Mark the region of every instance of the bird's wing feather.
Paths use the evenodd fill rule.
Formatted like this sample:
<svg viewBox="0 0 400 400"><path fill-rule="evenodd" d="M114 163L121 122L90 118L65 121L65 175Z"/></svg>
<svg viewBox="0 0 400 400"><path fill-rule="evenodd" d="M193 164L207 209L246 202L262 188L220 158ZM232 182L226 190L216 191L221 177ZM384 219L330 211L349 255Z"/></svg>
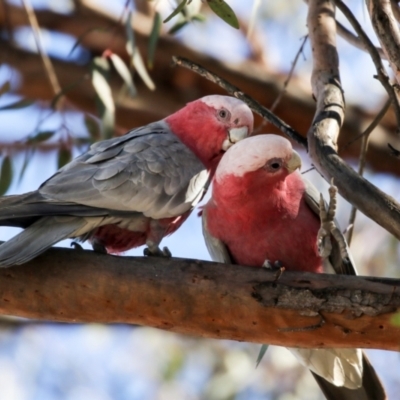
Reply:
<svg viewBox="0 0 400 400"><path fill-rule="evenodd" d="M54 244L63 239L70 237L76 232L84 228L89 222L83 218L75 217L57 217L45 217L38 220L32 224L29 228L24 230L6 242L0 245L0 266L3 267L22 264L30 260L49 248Z"/></svg>
<svg viewBox="0 0 400 400"><path fill-rule="evenodd" d="M59 171L39 188L39 193L50 202L69 202L97 208L131 212L141 212L146 216L157 219L177 216L191 209L200 199L210 176L198 159L170 130L166 122L160 121L135 130L124 136L95 144L84 154L74 160Z"/></svg>
<svg viewBox="0 0 400 400"><path fill-rule="evenodd" d="M228 250L225 244L219 239L211 235L208 229L207 224L207 212L205 208L202 211L202 225L203 235L205 240L206 246L208 250L212 260L221 263L232 264L232 260Z"/></svg>

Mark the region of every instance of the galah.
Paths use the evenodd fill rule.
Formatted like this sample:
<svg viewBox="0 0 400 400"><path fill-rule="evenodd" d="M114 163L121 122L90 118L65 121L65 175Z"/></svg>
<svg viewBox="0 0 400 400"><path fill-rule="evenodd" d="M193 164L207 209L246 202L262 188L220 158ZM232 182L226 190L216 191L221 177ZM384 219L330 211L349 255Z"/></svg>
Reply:
<svg viewBox="0 0 400 400"><path fill-rule="evenodd" d="M351 257L345 260L341 259L339 246L332 237L332 252L328 259L321 259L317 243L317 238L320 227L318 191L302 177L298 170L301 165L300 156L293 150L289 141L279 136L271 134L248 137L226 152L218 166L213 180L212 197L202 210L203 232L209 253L214 261L225 263L256 267L277 262L288 270L320 273L329 272L356 274ZM333 400L345 399L370 400L386 399L385 393L381 383L369 361L360 349L311 349L289 348L299 361L310 369L327 398Z"/></svg>
<svg viewBox="0 0 400 400"><path fill-rule="evenodd" d="M133 130L122 136L93 144L88 151L67 164L41 185L38 190L21 195L7 196L0 199L0 225L25 228L22 232L0 246L0 265L4 267L27 262L61 240L67 238L76 238L80 241L89 240L95 250L119 253L144 244L148 246L147 255L170 255L168 249L160 250L159 245L163 237L178 229L204 194L224 152L235 143L247 136L253 130L253 114L245 103L233 97L216 95L210 95L189 103L183 108L164 119Z"/></svg>

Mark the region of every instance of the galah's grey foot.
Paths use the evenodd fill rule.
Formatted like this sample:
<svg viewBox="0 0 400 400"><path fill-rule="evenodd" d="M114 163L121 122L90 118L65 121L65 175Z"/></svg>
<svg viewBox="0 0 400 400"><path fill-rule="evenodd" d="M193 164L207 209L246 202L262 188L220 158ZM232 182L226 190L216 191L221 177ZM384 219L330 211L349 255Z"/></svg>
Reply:
<svg viewBox="0 0 400 400"><path fill-rule="evenodd" d="M283 266L283 264L282 262L278 260L273 263L270 260L266 259L263 264L262 267L268 269L276 271L277 270L281 270Z"/></svg>
<svg viewBox="0 0 400 400"><path fill-rule="evenodd" d="M167 247L163 247L162 251L158 246L154 246L150 247L150 246L146 248L145 248L143 252L145 256L165 257L170 258L172 255L170 251Z"/></svg>
<svg viewBox="0 0 400 400"><path fill-rule="evenodd" d="M267 259L266 259L263 264L262 267L268 269L272 271L276 271L276 275L274 281L274 283L279 279L285 270L285 267L284 267L282 262L278 260L273 263L271 263L271 261Z"/></svg>
<svg viewBox="0 0 400 400"><path fill-rule="evenodd" d="M339 245L342 259L349 259L346 240L343 234L336 225L335 218L337 203L337 198L336 198L338 189L333 183L333 178L329 190L330 200L328 206L325 202L322 193L320 196L320 204L319 202L321 226L317 235L317 244L319 255L323 258L328 258L332 251L332 245L331 236L333 236Z"/></svg>
<svg viewBox="0 0 400 400"><path fill-rule="evenodd" d="M108 253L105 246L101 243L96 241L93 241L92 244L93 251L99 253L104 254L108 254Z"/></svg>
<svg viewBox="0 0 400 400"><path fill-rule="evenodd" d="M70 245L70 247L72 247L76 250L83 250L83 248L78 242L74 241L72 241Z"/></svg>

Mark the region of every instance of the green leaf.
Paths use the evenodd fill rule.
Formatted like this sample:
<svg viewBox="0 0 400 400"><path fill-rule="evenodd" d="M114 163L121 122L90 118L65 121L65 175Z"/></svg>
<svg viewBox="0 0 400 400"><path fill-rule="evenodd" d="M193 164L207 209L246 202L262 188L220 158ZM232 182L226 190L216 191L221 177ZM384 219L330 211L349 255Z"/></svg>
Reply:
<svg viewBox="0 0 400 400"><path fill-rule="evenodd" d="M18 181L18 185L19 185L22 179L26 169L34 153L34 150L32 149L28 149L25 154L24 159L23 165L19 174Z"/></svg>
<svg viewBox="0 0 400 400"><path fill-rule="evenodd" d="M188 0L183 0L177 7L163 22L165 23L169 21L183 10L186 5Z"/></svg>
<svg viewBox="0 0 400 400"><path fill-rule="evenodd" d="M132 58L133 54L135 45L134 44L134 34L131 21L132 21L132 11L129 11L129 12L125 25L126 34L128 41L126 45L126 48L128 53Z"/></svg>
<svg viewBox="0 0 400 400"><path fill-rule="evenodd" d="M55 131L44 131L37 133L35 136L28 138L27 143L30 144L34 144L42 142L47 140L52 137L55 133Z"/></svg>
<svg viewBox="0 0 400 400"><path fill-rule="evenodd" d="M72 157L71 150L66 148L61 148L58 153L58 169L62 168L65 165L70 161Z"/></svg>
<svg viewBox="0 0 400 400"><path fill-rule="evenodd" d="M110 86L108 82L110 69L109 63L107 59L100 57L96 57L93 61L92 78L92 82L97 94L99 115L102 121L101 130L101 136L103 139L107 139L113 136L115 121L115 107Z"/></svg>
<svg viewBox="0 0 400 400"><path fill-rule="evenodd" d="M5 106L0 107L0 111L9 110L19 109L27 107L33 104L34 102L34 100L24 99L22 99L15 102Z"/></svg>
<svg viewBox="0 0 400 400"><path fill-rule="evenodd" d="M391 318L390 322L395 326L400 326L400 313L396 313L398 314L393 315Z"/></svg>
<svg viewBox="0 0 400 400"><path fill-rule="evenodd" d="M234 12L230 6L223 0L207 0L207 2L210 7L214 13L227 23L234 28L239 29L239 23L237 18Z"/></svg>
<svg viewBox="0 0 400 400"><path fill-rule="evenodd" d="M90 136L93 140L94 141L96 141L100 139L100 133L99 126L97 122L94 118L87 114L86 114L84 118L84 122L87 130Z"/></svg>
<svg viewBox="0 0 400 400"><path fill-rule="evenodd" d="M176 33L180 30L189 23L187 22L189 21L186 20L178 22L171 27L168 32L171 35Z"/></svg>
<svg viewBox="0 0 400 400"><path fill-rule="evenodd" d="M114 136L115 117L115 113L111 112L107 109L104 109L102 115L101 114L102 126L102 138L104 139L108 139Z"/></svg>
<svg viewBox="0 0 400 400"><path fill-rule="evenodd" d="M150 90L155 90L155 85L147 71L141 55L138 48L136 47L133 54L132 59L132 63L135 68L136 72L137 72L143 81Z"/></svg>
<svg viewBox="0 0 400 400"><path fill-rule="evenodd" d="M128 40L126 44L126 49L128 53L131 57L131 62L137 72L143 81L150 90L154 90L155 86L146 69L143 60L137 47L135 46L134 41L133 33L130 22L131 18L131 12L130 12L127 20L126 27L126 31Z"/></svg>
<svg viewBox="0 0 400 400"><path fill-rule="evenodd" d="M104 105L107 109L113 112L115 111L115 107L113 99L112 94L111 88L107 80L109 75L109 65L106 59L99 57L95 57L93 61L92 78L92 83L98 96Z"/></svg>
<svg viewBox="0 0 400 400"><path fill-rule="evenodd" d="M256 364L256 368L257 368L264 356L268 348L268 345L264 344L263 344L260 349L257 359Z"/></svg>
<svg viewBox="0 0 400 400"><path fill-rule="evenodd" d="M0 176L0 195L2 195L6 193L10 186L12 181L13 173L11 160L9 156L6 156L3 160L1 167Z"/></svg>
<svg viewBox="0 0 400 400"><path fill-rule="evenodd" d="M9 81L6 81L0 88L0 96L10 91L10 88L11 86Z"/></svg>
<svg viewBox="0 0 400 400"><path fill-rule="evenodd" d="M118 55L113 53L109 57L118 73L121 77L125 83L129 90L130 96L135 97L137 93L134 85L131 73L129 69L124 62Z"/></svg>
<svg viewBox="0 0 400 400"><path fill-rule="evenodd" d="M150 34L148 46L148 59L147 64L149 69L153 68L154 59L156 47L159 37L161 26L161 17L160 13L156 12L154 16L152 29Z"/></svg>
<svg viewBox="0 0 400 400"><path fill-rule="evenodd" d="M191 19L193 21L204 22L206 21L206 17L204 15L200 14L198 14L194 15Z"/></svg>

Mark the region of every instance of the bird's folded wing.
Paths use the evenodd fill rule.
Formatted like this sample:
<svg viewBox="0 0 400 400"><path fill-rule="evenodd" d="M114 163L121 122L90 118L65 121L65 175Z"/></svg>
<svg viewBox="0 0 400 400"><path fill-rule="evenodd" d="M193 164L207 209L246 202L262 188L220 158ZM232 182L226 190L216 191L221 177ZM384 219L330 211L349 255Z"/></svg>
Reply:
<svg viewBox="0 0 400 400"><path fill-rule="evenodd" d="M211 257L213 261L219 262L221 263L232 264L232 260L228 250L226 246L222 241L215 237L211 235L207 227L207 214L206 209L202 209L202 224L203 236L205 240L206 246Z"/></svg>
<svg viewBox="0 0 400 400"><path fill-rule="evenodd" d="M135 130L121 137L115 138L92 145L88 152L78 157L61 169L41 186L33 202L40 203L47 203L49 207L62 203L65 204L65 213L74 204L103 209L125 212L140 212L149 217L156 218L166 218L180 215L195 206L202 196L209 177L208 172L198 159L176 136L171 133L166 122L160 121Z"/></svg>

